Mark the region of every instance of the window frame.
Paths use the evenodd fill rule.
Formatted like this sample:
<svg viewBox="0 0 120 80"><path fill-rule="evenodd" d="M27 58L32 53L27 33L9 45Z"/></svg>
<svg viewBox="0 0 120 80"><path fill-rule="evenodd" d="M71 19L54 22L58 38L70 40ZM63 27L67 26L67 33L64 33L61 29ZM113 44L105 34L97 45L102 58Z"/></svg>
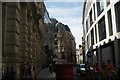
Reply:
<svg viewBox="0 0 120 80"><path fill-rule="evenodd" d="M102 17L102 18L100 19L100 21L98 21L99 41L101 41L104 39L108 36L106 35L106 23L105 23L105 16ZM102 25L104 25L103 27ZM104 24L103 24L104 23ZM104 33L105 33L105 34ZM104 34L104 35L103 35Z"/></svg>

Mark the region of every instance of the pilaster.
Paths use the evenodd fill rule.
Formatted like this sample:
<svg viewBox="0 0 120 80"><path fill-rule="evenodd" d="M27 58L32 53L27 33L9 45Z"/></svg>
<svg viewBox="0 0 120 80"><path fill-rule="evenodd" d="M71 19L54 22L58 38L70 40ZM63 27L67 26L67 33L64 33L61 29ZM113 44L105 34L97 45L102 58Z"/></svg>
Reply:
<svg viewBox="0 0 120 80"><path fill-rule="evenodd" d="M27 20L27 3L21 3L20 5L21 9L20 16L20 33L19 38L20 46L19 51L21 59L21 63L23 60L27 60L27 27L28 29Z"/></svg>
<svg viewBox="0 0 120 80"><path fill-rule="evenodd" d="M120 40L115 39L114 43L113 47L114 45L114 49L115 59L115 66L117 70L119 63L120 65L119 61L120 63L119 55L120 57L119 50L120 44L119 46L120 42L119 43Z"/></svg>
<svg viewBox="0 0 120 80"><path fill-rule="evenodd" d="M17 3L6 3L7 5L6 19L5 30L5 38L4 36L5 40L4 47L5 47L4 52L5 57L5 61L6 67L8 67L10 70L13 66L13 69L16 73L16 77L18 77L19 73L17 70L19 70L19 58L20 60L19 53L19 49L18 51L19 47L19 36L18 38L19 34L19 21L20 23L19 14L20 10L19 7L19 3L15 2Z"/></svg>
<svg viewBox="0 0 120 80"><path fill-rule="evenodd" d="M28 49L27 53L27 57L30 63L33 64L31 63L32 61L33 48L33 30L34 22L32 14L32 10L30 10L30 9L32 5L32 4L29 3L29 7L27 11L27 16L28 14L27 18L28 24L28 32L27 37L28 41L27 45Z"/></svg>

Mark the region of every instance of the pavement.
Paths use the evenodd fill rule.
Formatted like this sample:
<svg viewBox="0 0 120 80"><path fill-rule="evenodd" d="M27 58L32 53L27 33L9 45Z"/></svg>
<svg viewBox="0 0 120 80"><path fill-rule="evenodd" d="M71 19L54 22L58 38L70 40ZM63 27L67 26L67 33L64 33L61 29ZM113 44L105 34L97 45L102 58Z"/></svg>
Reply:
<svg viewBox="0 0 120 80"><path fill-rule="evenodd" d="M37 80L56 80L56 75L53 71L53 73L50 73L49 68L44 68L46 69L41 70L39 74L35 77L37 77ZM85 80L85 77L76 77L75 80Z"/></svg>
<svg viewBox="0 0 120 80"><path fill-rule="evenodd" d="M37 80L56 80L55 73L53 72L54 73L50 73L49 68L44 68L46 69L41 70L39 74L35 77L37 77Z"/></svg>

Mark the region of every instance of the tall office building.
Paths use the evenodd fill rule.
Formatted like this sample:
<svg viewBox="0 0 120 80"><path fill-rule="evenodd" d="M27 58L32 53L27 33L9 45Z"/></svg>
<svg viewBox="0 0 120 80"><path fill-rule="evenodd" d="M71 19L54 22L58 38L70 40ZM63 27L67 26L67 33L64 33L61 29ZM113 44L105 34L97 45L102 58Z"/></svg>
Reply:
<svg viewBox="0 0 120 80"><path fill-rule="evenodd" d="M83 27L85 44L85 48L86 60L90 61L92 63L99 62L101 65L103 61L104 62L107 63L107 60L111 60L111 61L116 68L119 63L120 65L120 48L119 50L120 44L120 19L119 21L120 15L120 1L118 0L85 0L83 8Z"/></svg>

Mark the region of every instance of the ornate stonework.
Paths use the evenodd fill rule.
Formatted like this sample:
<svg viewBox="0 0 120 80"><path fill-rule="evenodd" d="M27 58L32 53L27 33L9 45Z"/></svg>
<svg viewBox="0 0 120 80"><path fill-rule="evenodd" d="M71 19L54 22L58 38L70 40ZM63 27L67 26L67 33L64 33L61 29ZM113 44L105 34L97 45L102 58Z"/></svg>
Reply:
<svg viewBox="0 0 120 80"><path fill-rule="evenodd" d="M46 56L44 52L44 39L43 41L44 33L44 11L46 10L39 10L41 9L45 9L44 3L43 2L39 3L30 2L25 3L23 2L17 3L19 2L13 2L9 3L9 2L7 3L2 3L3 9L2 13L3 15L2 19L3 27L3 56L2 54L3 62L3 66L4 72L5 72L7 68L13 67L16 73L16 77L19 78L19 74L20 64L23 60L28 60L31 65L31 66L35 68L36 71L42 70L41 69L44 64L45 66L45 62Z"/></svg>

